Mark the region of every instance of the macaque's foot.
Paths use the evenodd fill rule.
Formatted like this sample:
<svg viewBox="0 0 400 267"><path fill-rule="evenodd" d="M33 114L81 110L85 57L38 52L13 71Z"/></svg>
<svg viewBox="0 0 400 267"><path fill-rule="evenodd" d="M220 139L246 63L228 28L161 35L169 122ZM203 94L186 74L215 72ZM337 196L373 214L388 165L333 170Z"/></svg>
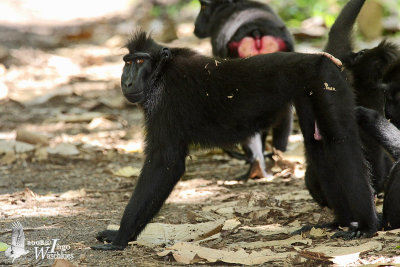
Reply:
<svg viewBox="0 0 400 267"><path fill-rule="evenodd" d="M249 173L249 178L252 179L268 177L270 175L268 175L263 167L263 165L259 160L255 160L251 165Z"/></svg>
<svg viewBox="0 0 400 267"><path fill-rule="evenodd" d="M257 179L271 176L267 174L259 160L255 160L252 164L251 162L250 170L247 173L236 178L235 179L235 180L242 181L246 182L248 179Z"/></svg>
<svg viewBox="0 0 400 267"><path fill-rule="evenodd" d="M341 231L334 234L331 238L342 238L346 240L356 239L361 238L367 238L372 237L375 233L375 231L364 232L360 230L351 230L347 231Z"/></svg>
<svg viewBox="0 0 400 267"><path fill-rule="evenodd" d="M332 230L337 229L338 226L337 223L326 223L326 224L308 225L304 226L298 230L297 230L293 232L292 231L292 235L298 235L309 231L313 228L322 229L328 229Z"/></svg>
<svg viewBox="0 0 400 267"><path fill-rule="evenodd" d="M97 236L96 234L96 239L101 242L105 242L112 243L116 236L118 231L116 230L103 230L105 231L98 232Z"/></svg>
<svg viewBox="0 0 400 267"><path fill-rule="evenodd" d="M96 250L106 250L111 251L120 250L124 250L126 246L122 246L110 244L104 244L100 245L96 245L91 247L91 249Z"/></svg>
<svg viewBox="0 0 400 267"><path fill-rule="evenodd" d="M368 229L367 231L363 230L360 229L359 226L358 222L352 222L351 221L350 226L348 231L341 231L334 234L331 238L342 238L346 240L354 239L359 238L367 238L371 237L376 233L377 229Z"/></svg>

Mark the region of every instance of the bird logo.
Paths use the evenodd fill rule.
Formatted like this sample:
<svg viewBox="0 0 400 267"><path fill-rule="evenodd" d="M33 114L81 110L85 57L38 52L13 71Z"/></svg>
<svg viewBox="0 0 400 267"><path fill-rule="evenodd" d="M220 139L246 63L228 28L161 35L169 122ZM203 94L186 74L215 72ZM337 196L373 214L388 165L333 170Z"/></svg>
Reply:
<svg viewBox="0 0 400 267"><path fill-rule="evenodd" d="M12 258L12 263L18 258L29 253L29 251L25 249L25 238L22 225L19 221L12 223L12 237L11 246L8 247L5 251L5 256L9 258Z"/></svg>

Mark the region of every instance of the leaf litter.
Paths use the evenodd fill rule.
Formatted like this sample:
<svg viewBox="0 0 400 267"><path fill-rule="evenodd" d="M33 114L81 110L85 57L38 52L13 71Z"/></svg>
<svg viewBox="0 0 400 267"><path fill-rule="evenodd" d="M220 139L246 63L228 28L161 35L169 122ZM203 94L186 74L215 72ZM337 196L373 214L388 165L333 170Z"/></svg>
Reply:
<svg viewBox="0 0 400 267"><path fill-rule="evenodd" d="M304 235L291 236L292 232L307 224L330 222L333 218L332 213L317 206L304 187L304 146L299 134L292 134L288 152L275 155L274 162L267 161L268 168L274 171L273 178L239 182L233 179L245 172L247 167L243 162L230 159L219 150L208 151L191 149L192 159L187 158L187 170L161 210L140 236L122 252L102 253L89 250L89 246L95 243L94 234L108 225L117 225L136 182L143 160L143 118L136 106L126 104L119 87L122 64L121 57L123 51L117 45L128 37L119 31L128 23L123 20L110 30L99 24L98 33L89 36L111 36L105 41L88 44L62 45L63 49L24 49L8 48L10 61L0 61L0 198L0 229L7 229L12 221L23 218L24 228L34 230L24 233L29 240L59 237L61 243L70 245L76 256L72 261L47 261L40 264L48 266L117 266L176 266L200 263L205 266L233 264L244 265L295 265L341 264L352 265L386 263L399 263L398 253L399 231L380 232L372 238L352 241L330 240L331 231L314 229ZM72 35L61 30L47 37L46 42L56 43L67 38L83 38L80 34ZM190 38L183 44L210 49L209 42ZM2 235L1 250L11 238L11 231ZM29 253L22 264L34 261L33 253ZM327 83L323 89L334 91ZM382 207L382 201L377 201L378 208ZM222 62L214 61L216 68ZM106 43L106 47L95 44ZM47 231L40 230L43 225Z"/></svg>

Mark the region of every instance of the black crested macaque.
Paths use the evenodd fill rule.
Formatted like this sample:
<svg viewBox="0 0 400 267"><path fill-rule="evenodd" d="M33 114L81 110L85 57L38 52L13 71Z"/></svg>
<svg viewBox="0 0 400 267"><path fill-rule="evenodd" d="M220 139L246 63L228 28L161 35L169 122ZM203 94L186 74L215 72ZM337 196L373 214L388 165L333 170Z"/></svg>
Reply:
<svg viewBox="0 0 400 267"><path fill-rule="evenodd" d="M346 69L353 88L355 92L357 105L375 110L384 116L385 102L385 91L386 87L383 81L384 73L388 68L398 57L398 47L394 44L383 40L377 47L369 49L365 49L353 54L347 59L343 59L343 63ZM391 167L391 163L381 147L378 143L362 130L360 132L365 157L369 165L371 173L371 179L374 190L377 194L383 191L386 177Z"/></svg>
<svg viewBox="0 0 400 267"><path fill-rule="evenodd" d="M393 61L396 57L396 46L388 42L383 42L374 48L362 50L358 52L353 52L352 33L353 26L359 12L364 4L365 0L351 0L344 7L330 30L328 42L324 50L339 59L343 62L345 69L344 74L355 92L357 105L359 105L374 109L383 114L384 106L384 87L382 83L383 74L385 70ZM385 178L388 171L387 165L391 165L390 161L385 156L384 152L379 144L370 137L361 131L361 135L365 156L369 164L372 176L371 178L374 189L377 193L382 191ZM306 185L310 193L319 205L324 206L329 206L325 193L319 184L319 180L314 170L315 165L318 169L321 164L321 159L316 157L316 161L308 160L310 166L307 169L305 176ZM317 149L323 149L323 144L316 144Z"/></svg>
<svg viewBox="0 0 400 267"><path fill-rule="evenodd" d="M193 143L208 147L223 146L240 142L257 132L269 126L275 116L286 104L293 102L298 113L301 129L304 137L307 157L315 163L317 157L322 164L313 168L330 207L334 210L337 224L344 226L356 223L358 227L346 233L348 238L356 236L370 236L377 231L378 221L373 200L373 196L364 162L354 111L354 101L351 90L338 67L326 55L295 53L291 52L266 54L242 59L220 60L200 55L190 49L182 48L169 48L159 45L143 32L138 32L127 45L129 52L124 58L125 64L121 80L122 91L129 101L140 105L145 116L146 142L145 152L146 158L133 194L124 212L118 231L103 231L98 234L97 240L113 242L92 247L101 250L120 250L125 248L130 241L135 239L159 210L180 178L185 173L185 159L188 154L188 146ZM315 150L314 130L316 120L322 140Z"/></svg>
<svg viewBox="0 0 400 267"><path fill-rule="evenodd" d="M201 8L196 20L194 34L200 38L211 37L212 48L214 56L222 58L241 58L280 51L294 51L294 42L290 33L284 23L276 13L266 4L248 0L200 0ZM246 180L250 178L259 178L267 176L264 158L265 143L269 129L263 129L263 131L256 133L241 143L245 155L228 148L224 149L227 154L238 159L243 159L250 163L250 170L238 179L242 180ZM273 138L272 146L281 151L286 151L287 146L292 127L293 114L291 105L287 105L286 109L281 109L282 111L276 115L275 119L271 126Z"/></svg>
<svg viewBox="0 0 400 267"><path fill-rule="evenodd" d="M200 0L201 9L196 19L194 33L199 38L211 37L213 55L222 58L235 58L239 57L243 58L259 54L263 54L281 51L294 51L294 42L290 33L281 18L266 4L249 0Z"/></svg>
<svg viewBox="0 0 400 267"><path fill-rule="evenodd" d="M362 129L384 147L387 152L393 157L396 162L390 171L386 185L385 184L382 223L384 230L390 230L400 228L400 148L400 130L392 124L380 114L374 110L361 107L357 107L356 110L357 119L359 124Z"/></svg>
<svg viewBox="0 0 400 267"><path fill-rule="evenodd" d="M390 67L385 73L383 80L386 87L385 96L386 96L385 111L386 118L390 120L397 128L400 128L400 59L390 66Z"/></svg>
<svg viewBox="0 0 400 267"><path fill-rule="evenodd" d="M356 101L357 105L375 110L384 116L385 104L385 93L386 87L383 81L384 73L388 68L398 57L398 49L396 45L387 41L383 41L378 46L371 49L365 49L353 54L349 61L343 60L345 68L347 68L348 73L352 80L351 83L356 95ZM365 157L369 164L371 175L372 184L376 193L383 192L385 179L391 167L391 164L386 155L379 144L361 129L360 133L363 145L364 153Z"/></svg>

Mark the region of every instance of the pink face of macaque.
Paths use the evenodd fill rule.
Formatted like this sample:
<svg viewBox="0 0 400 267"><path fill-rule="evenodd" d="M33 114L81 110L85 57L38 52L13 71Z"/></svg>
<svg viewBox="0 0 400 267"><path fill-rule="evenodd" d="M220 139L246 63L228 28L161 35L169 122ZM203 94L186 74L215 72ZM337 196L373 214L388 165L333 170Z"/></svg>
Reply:
<svg viewBox="0 0 400 267"><path fill-rule="evenodd" d="M238 47L237 49L239 57L243 58L252 56L260 54L264 54L271 53L284 50L286 46L282 39L271 36L263 36L260 40L260 38L245 37L238 43Z"/></svg>

